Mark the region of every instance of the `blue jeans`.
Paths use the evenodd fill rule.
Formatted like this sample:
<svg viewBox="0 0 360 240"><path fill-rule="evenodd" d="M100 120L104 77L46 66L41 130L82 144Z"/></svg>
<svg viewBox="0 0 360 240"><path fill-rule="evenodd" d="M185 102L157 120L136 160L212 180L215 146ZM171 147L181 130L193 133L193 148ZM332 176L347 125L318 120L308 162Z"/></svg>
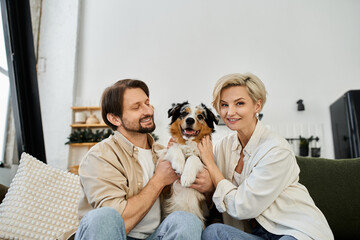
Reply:
<svg viewBox="0 0 360 240"><path fill-rule="evenodd" d="M86 214L81 221L75 236L75 240L85 239L86 240L132 240L136 238L127 237L126 234L124 222L120 214L115 209L107 207L95 209ZM180 239L178 240L196 239L200 240L202 231L202 222L194 215L190 213L181 211L171 213L168 217L167 216L155 231L154 233L149 236L146 240L151 240L160 239L167 240Z"/></svg>
<svg viewBox="0 0 360 240"><path fill-rule="evenodd" d="M202 236L202 240L230 240L228 239L235 240L264 240L262 239L271 240L297 240L293 237L288 235L276 235L269 232L260 225L252 229L252 234L243 231L234 227L224 224L216 223L209 226L203 231Z"/></svg>

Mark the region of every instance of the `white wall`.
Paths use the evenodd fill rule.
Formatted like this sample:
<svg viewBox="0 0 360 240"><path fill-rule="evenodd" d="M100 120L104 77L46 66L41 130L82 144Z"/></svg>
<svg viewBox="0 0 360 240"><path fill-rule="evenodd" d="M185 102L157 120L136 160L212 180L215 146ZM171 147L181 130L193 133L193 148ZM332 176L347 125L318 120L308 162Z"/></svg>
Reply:
<svg viewBox="0 0 360 240"><path fill-rule="evenodd" d="M68 165L67 161L68 157L68 146L64 145L70 132L71 116L71 108L73 100L73 92L76 68L76 57L79 5L79 0L65 0L59 1L43 0L40 29L37 70L38 68L38 78L43 127L46 153L48 164L61 169L67 169Z"/></svg>
<svg viewBox="0 0 360 240"><path fill-rule="evenodd" d="M69 147L64 145L70 132L71 105L98 105L103 89L118 80L125 78L138 78L147 82L151 91L151 100L155 107L157 128L155 132L160 138L160 142L166 144L168 137L168 126L167 111L173 102L188 100L194 103L203 102L210 106L213 85L219 77L232 72L252 72L260 77L268 88L268 100L264 109L264 123L284 132L279 126L298 127L321 125L322 129L322 157L333 157L332 137L329 110L329 105L349 89L360 89L360 0L306 0L296 1L274 0L225 0L221 1L209 0L164 0L140 1L107 0L100 3L94 0L78 1L69 0L57 1L43 0L39 44L39 85L47 158L50 165L63 169L67 168ZM304 100L306 112L296 112L296 101L300 98ZM226 127L218 127L214 138L217 139L226 132Z"/></svg>
<svg viewBox="0 0 360 240"><path fill-rule="evenodd" d="M228 0L223 1L207 0L192 0L170 1L165 0L145 1L128 1L108 0L104 5L94 0L83 1L80 25L77 86L76 91L76 105L97 105L104 88L120 79L127 78L138 78L148 83L151 93L151 100L156 109L156 134L160 135L160 143L166 143L168 138L167 129L167 111L172 102L190 101L194 103L203 102L210 106L212 89L217 79L226 74L236 72L252 72L260 77L266 85L268 93L268 100L263 111L264 115L263 121L270 126L312 126L319 125L321 129L323 157L334 157L329 109L329 105L349 89L360 89L360 2L345 0L307 0L297 1L275 0L271 1L263 0L250 1ZM304 100L306 111L296 112L296 102L299 98Z"/></svg>

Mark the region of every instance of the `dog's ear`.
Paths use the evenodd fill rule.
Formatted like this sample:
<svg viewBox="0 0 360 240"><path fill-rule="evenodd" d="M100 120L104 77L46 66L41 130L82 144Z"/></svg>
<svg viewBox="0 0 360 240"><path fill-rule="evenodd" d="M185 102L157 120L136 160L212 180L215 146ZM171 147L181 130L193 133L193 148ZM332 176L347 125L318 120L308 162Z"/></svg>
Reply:
<svg viewBox="0 0 360 240"><path fill-rule="evenodd" d="M206 112L206 116L205 121L209 127L213 129L213 133L214 131L214 124L212 123L218 124L219 120L213 113L209 108L207 108L205 104L201 103L201 105L204 109Z"/></svg>
<svg viewBox="0 0 360 240"><path fill-rule="evenodd" d="M180 116L180 111L183 106L188 104L188 101L186 101L182 103L176 103L178 104L173 103L172 106L173 107L168 110L168 118L172 117L170 125Z"/></svg>

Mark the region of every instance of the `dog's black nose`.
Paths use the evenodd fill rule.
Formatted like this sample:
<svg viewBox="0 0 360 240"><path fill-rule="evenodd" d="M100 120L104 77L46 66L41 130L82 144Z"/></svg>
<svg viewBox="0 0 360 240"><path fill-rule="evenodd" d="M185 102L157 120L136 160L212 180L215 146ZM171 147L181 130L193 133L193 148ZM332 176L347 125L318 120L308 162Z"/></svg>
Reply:
<svg viewBox="0 0 360 240"><path fill-rule="evenodd" d="M194 118L187 118L186 120L186 124L190 125L194 124L195 121Z"/></svg>

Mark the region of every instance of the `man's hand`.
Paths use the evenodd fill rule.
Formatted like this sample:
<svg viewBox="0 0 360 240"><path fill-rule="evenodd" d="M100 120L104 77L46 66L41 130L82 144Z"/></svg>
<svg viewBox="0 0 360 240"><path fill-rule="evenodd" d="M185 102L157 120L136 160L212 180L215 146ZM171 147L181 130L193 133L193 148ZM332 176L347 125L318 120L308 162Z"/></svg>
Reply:
<svg viewBox="0 0 360 240"><path fill-rule="evenodd" d="M167 147L168 150L171 146L172 146L177 143L175 138L171 137L169 140Z"/></svg>
<svg viewBox="0 0 360 240"><path fill-rule="evenodd" d="M170 162L165 160L159 160L159 161L156 167L154 177L158 179L156 180L164 185L162 186L165 186L171 184L176 180L180 178L175 172L172 167Z"/></svg>
<svg viewBox="0 0 360 240"><path fill-rule="evenodd" d="M214 186L211 179L210 175L207 169L205 168L197 174L195 181L191 186L190 184L190 188L192 188L202 193L206 193L213 192L214 190Z"/></svg>
<svg viewBox="0 0 360 240"><path fill-rule="evenodd" d="M157 165L153 176L139 194L133 196L128 199L127 204L122 215L124 221L127 234L140 222L150 209L159 196L164 187L172 183L177 179L179 179L179 177L172 168L169 161L159 160Z"/></svg>

